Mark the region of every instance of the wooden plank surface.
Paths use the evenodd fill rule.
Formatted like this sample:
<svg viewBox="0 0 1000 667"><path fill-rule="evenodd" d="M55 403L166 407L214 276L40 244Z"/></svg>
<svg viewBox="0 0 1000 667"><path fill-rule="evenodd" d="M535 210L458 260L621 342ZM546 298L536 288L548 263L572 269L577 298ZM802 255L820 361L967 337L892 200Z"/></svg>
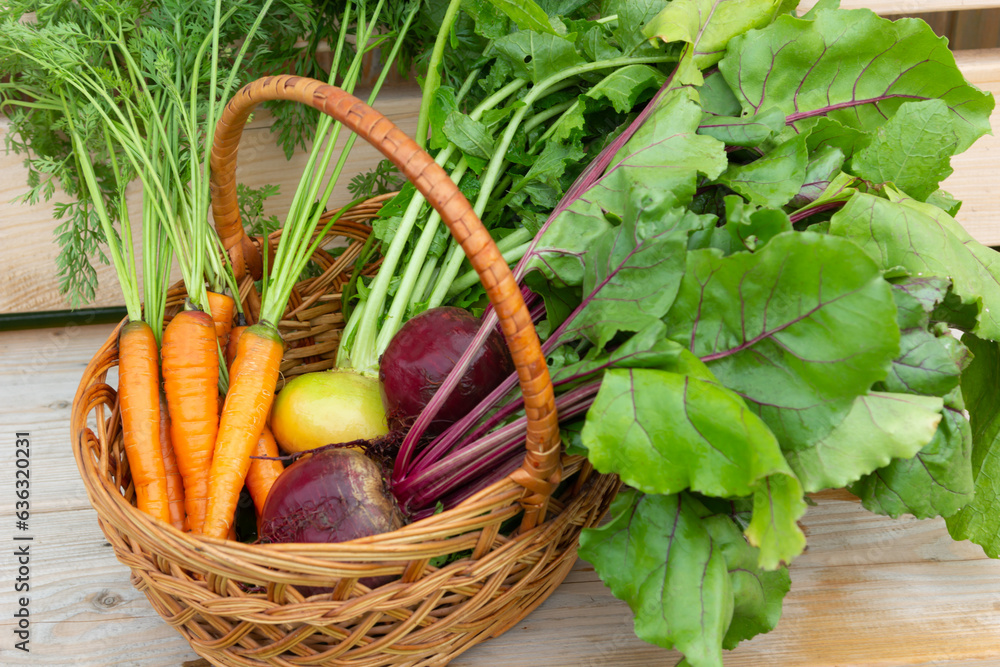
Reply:
<svg viewBox="0 0 1000 667"><path fill-rule="evenodd" d="M0 470L13 470L13 433L31 432L32 516L27 534L31 535L31 654L12 649L15 563L10 555L14 530L12 474L0 486L0 539L5 544L0 555L0 665L171 667L204 665L180 636L153 612L143 595L130 586L128 569L116 561L90 508L69 447L68 421L72 396L90 355L108 335L112 327L104 325L19 332L0 332ZM867 513L844 491L821 494L802 522L809 538L807 551L791 566L792 589L785 601L783 618L775 631L745 643L725 656L726 667L821 667L931 665L938 667L1000 666L1000 562L987 559L976 545L952 542L940 520L888 519ZM564 584L536 611L504 635L480 645L452 662L452 667L673 667L678 655L635 639L628 606L612 597L586 562L580 560Z"/></svg>
<svg viewBox="0 0 1000 667"><path fill-rule="evenodd" d="M994 134L984 136L966 152L954 157L951 164L954 171L941 185L964 203L956 217L974 238L987 245L1000 245L1000 200L997 196L997 173L1000 167L1000 109L995 107L991 117ZM1000 101L1000 48L957 52L956 57L957 64L970 82L978 87L991 93Z"/></svg>

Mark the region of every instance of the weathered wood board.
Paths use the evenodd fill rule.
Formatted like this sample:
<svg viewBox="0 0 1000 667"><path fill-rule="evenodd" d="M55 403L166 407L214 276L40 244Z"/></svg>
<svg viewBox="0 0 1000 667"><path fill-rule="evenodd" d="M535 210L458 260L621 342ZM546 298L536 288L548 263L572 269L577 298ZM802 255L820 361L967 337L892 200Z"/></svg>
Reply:
<svg viewBox="0 0 1000 667"><path fill-rule="evenodd" d="M0 333L0 422L4 446L0 447L0 470L14 469L13 433L24 431L31 433L32 512L28 531L15 531L12 475L0 487L0 541L11 546L14 533L32 536L30 585L31 653L12 649L15 563L7 546L0 553L0 665L168 667L206 665L130 584L128 569L114 558L88 502L70 450L68 427L72 397L87 361L113 327L98 325ZM727 667L819 667L931 665L938 667L1000 666L1000 562L987 559L976 545L952 542L940 520L921 521L908 517L895 521L866 512L844 491L821 494L804 519L809 548L791 567L792 589L785 600L783 617L776 630L745 643L724 657ZM636 640L628 607L612 597L587 563L580 560L564 584L536 611L504 635L476 647L452 662L453 667L673 667L679 655Z"/></svg>

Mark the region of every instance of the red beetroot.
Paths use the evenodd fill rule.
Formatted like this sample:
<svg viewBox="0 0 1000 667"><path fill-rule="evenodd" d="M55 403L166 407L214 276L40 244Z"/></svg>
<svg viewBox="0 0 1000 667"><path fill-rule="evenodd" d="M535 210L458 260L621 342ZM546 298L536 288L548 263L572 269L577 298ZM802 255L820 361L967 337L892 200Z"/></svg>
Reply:
<svg viewBox="0 0 1000 667"><path fill-rule="evenodd" d="M318 543L341 542L395 530L404 524L404 519L395 502L386 489L380 467L357 449L337 448L319 451L290 465L277 479L271 489L260 517L259 534L261 543L284 543L295 542ZM373 587L386 582L386 577L361 579L362 584ZM324 588L298 587L305 596L330 591Z"/></svg>
<svg viewBox="0 0 1000 667"><path fill-rule="evenodd" d="M413 423L471 343L481 324L481 320L462 308L440 307L428 310L407 321L391 340L380 360L379 376L388 423L391 429L404 429ZM513 365L502 335L494 330L473 360L462 379L437 413L426 433L435 435L470 411L513 371Z"/></svg>

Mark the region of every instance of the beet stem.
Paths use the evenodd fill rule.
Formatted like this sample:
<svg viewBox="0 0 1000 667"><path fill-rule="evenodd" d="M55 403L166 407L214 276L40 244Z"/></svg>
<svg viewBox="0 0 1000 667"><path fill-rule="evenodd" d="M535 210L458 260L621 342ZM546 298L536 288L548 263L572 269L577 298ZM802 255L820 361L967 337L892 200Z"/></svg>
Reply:
<svg viewBox="0 0 1000 667"><path fill-rule="evenodd" d="M428 502L434 503L438 499L495 466L498 460L520 452L526 432L527 420L522 416L513 422L466 445L417 473L393 483L392 490L400 505L408 511L421 509ZM563 421L571 419L587 411L599 389L601 382L594 382L574 389L556 398L557 409Z"/></svg>
<svg viewBox="0 0 1000 667"><path fill-rule="evenodd" d="M676 66L656 94L627 128L596 156L581 173L570 187L532 240L527 252L518 263L513 272L515 280L519 282L523 279L529 263L534 256L538 242L555 219L603 177L613 158L645 122L652 113L663 94L673 86L673 80L677 70Z"/></svg>

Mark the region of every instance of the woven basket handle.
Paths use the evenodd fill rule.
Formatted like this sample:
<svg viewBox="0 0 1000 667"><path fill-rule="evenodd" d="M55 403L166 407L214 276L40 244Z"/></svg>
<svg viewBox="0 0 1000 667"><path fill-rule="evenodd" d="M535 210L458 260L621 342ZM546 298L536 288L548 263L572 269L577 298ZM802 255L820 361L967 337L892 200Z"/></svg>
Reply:
<svg viewBox="0 0 1000 667"><path fill-rule="evenodd" d="M560 438L552 384L537 335L518 286L494 242L469 203L442 167L387 118L345 91L315 80L292 76L264 77L241 88L227 105L217 127L211 154L212 208L216 227L225 248L230 252L238 278L243 278L245 260L258 251L245 233L238 209L235 177L237 149L246 121L259 103L278 99L302 102L330 116L373 145L410 180L442 218L476 270L498 317L519 376L527 418L526 456L521 468L511 476L527 490L521 501L526 513L521 527L530 529L543 515L548 500L560 477Z"/></svg>

